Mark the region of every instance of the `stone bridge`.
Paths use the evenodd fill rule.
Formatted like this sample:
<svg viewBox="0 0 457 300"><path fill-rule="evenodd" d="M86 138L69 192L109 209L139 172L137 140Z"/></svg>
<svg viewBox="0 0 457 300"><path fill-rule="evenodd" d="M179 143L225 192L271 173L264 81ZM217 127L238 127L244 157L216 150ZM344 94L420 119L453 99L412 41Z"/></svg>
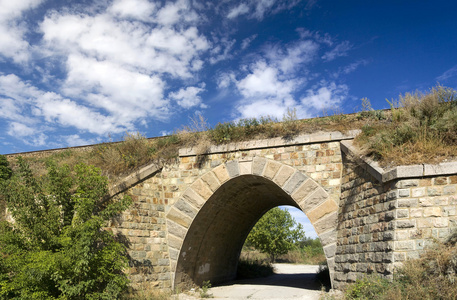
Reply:
<svg viewBox="0 0 457 300"><path fill-rule="evenodd" d="M114 232L123 234L129 241L130 267L127 271L133 286L137 288L186 289L209 279L214 285L235 278L239 256L245 239L253 226L266 211L279 205L289 205L301 209L312 223L322 243L329 268L333 287L338 288L366 274L375 273L391 278L396 267L409 258L417 258L423 249L435 239L444 239L457 224L457 161L433 165L400 166L387 170L360 156L352 145L355 133L321 132L288 139L277 138L244 142L211 147L203 156L190 149L181 149L177 160L159 167L152 164L130 175L120 184L111 188L110 193L113 198L127 193L133 200L131 207L108 225Z"/></svg>
<svg viewBox="0 0 457 300"><path fill-rule="evenodd" d="M326 132L300 136L287 140L280 138L252 141L211 147L205 155L200 156L192 149L181 149L177 161L159 168L153 165L143 168L112 189L112 195L130 194L134 204L110 225L113 230L127 236L130 242L131 267L128 272L133 285L137 287L147 286L161 289L176 288L185 289L208 280L215 284L234 279L242 246L250 230L262 215L271 208L282 205L289 205L301 209L312 223L322 243L329 267L333 286L337 288L368 273L377 273L390 279L396 266L409 258L416 258L432 238L444 238L457 223L456 209L457 199L457 163L447 163L436 166L427 165L403 166L386 171L359 156L352 146L353 133Z"/></svg>

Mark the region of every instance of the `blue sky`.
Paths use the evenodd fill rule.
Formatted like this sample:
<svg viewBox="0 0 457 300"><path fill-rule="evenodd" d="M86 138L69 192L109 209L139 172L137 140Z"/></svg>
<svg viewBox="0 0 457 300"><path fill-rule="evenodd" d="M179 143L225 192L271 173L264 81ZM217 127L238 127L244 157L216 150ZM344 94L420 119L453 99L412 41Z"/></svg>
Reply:
<svg viewBox="0 0 457 300"><path fill-rule="evenodd" d="M4 154L88 144L118 140L127 132L139 132L148 137L168 134L188 123L193 116L200 114L212 125L241 118L268 115L281 118L288 109L296 109L299 117L305 118L340 112L350 113L360 109L360 98L368 97L375 109L389 107L385 99L397 98L399 94L417 90L426 91L438 83L457 89L457 40L456 1L416 1L226 0L216 1L194 0L160 1L136 0L93 1L53 0L0 0L0 153Z"/></svg>

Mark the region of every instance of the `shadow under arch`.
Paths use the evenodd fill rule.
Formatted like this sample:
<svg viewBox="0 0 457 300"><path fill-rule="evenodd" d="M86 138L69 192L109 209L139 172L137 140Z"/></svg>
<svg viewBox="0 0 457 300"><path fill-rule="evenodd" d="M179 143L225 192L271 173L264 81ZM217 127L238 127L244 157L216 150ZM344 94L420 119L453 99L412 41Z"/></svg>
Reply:
<svg viewBox="0 0 457 300"><path fill-rule="evenodd" d="M201 285L206 279L215 284L235 279L239 256L245 240L251 229L264 213L275 206L288 205L299 208L307 215L321 240L329 265L331 280L333 275L333 261L336 248L337 203L334 199L330 199L326 191L313 180L294 168L275 161L264 159L254 159L249 165L244 162L231 161L218 167L207 173L193 183L167 213L167 225L169 232L169 250L172 261L173 288L188 289L194 284Z"/></svg>

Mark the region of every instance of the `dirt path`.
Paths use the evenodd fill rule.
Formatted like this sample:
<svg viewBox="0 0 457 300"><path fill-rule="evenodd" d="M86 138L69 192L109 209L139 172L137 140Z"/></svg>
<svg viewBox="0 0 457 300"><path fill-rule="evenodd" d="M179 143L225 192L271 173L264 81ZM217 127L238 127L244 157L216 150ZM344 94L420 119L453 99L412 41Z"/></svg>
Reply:
<svg viewBox="0 0 457 300"><path fill-rule="evenodd" d="M235 300L242 299L268 299L272 300L276 299L313 300L318 300L321 293L319 284L316 283L314 279L318 266L306 265L282 264L274 264L275 270L275 274L266 278L262 278L246 280L238 280L223 286L214 287L209 289L208 294L214 295L212 299L231 299ZM180 294L178 299L182 300L199 299L198 295L194 296Z"/></svg>

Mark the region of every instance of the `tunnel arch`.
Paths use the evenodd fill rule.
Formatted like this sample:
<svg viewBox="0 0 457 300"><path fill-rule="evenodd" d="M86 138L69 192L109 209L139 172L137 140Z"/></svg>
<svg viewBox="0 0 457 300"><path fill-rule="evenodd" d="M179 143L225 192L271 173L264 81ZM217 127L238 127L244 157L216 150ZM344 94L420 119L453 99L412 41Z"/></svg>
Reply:
<svg viewBox="0 0 457 300"><path fill-rule="evenodd" d="M187 288L195 284L199 285L209 279L213 284L235 279L238 259L245 239L252 228L265 212L276 206L287 205L297 207L307 215L321 240L329 266L331 279L333 275L334 258L336 247L336 234L338 199L332 199L324 188L299 170L276 161L257 157L251 160L233 160L220 165L198 178L183 194L167 213L167 225L173 287Z"/></svg>

